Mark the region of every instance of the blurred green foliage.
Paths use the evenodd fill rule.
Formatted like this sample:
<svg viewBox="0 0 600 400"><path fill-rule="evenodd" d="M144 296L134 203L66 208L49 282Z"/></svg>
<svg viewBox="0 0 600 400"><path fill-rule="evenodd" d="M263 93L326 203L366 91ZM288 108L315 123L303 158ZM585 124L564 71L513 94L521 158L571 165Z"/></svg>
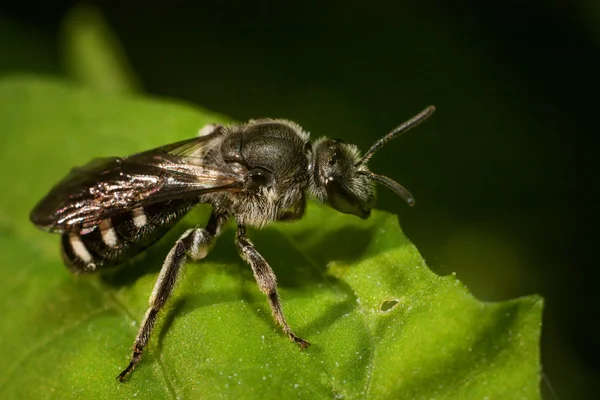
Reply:
<svg viewBox="0 0 600 400"><path fill-rule="evenodd" d="M61 39L64 49L63 55L65 68L68 75L89 87L104 91L123 93L140 91L140 84L127 61L126 56L117 39L99 11L95 8L87 4L80 4L70 11L63 21Z"/></svg>

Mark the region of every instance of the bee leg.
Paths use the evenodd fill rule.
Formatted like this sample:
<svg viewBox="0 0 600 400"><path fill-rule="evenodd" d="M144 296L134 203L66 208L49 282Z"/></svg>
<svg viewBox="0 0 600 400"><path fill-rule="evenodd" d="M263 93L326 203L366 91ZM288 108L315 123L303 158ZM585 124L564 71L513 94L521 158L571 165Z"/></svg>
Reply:
<svg viewBox="0 0 600 400"><path fill-rule="evenodd" d="M155 324L158 313L171 295L182 267L185 263L188 256L197 261L205 257L213 240L219 233L220 229L227 219L227 215L213 213L205 229L197 228L187 230L177 241L166 257L149 300L149 306L134 342L130 363L125 370L116 378L123 383L124 379L136 366L140 362L143 351L148 342Z"/></svg>
<svg viewBox="0 0 600 400"><path fill-rule="evenodd" d="M282 327L284 332L289 336L290 340L300 345L302 350L311 344L295 334L287 323L284 316L280 299L277 290L276 278L271 268L264 258L261 256L247 237L245 226L239 224L236 243L241 256L251 267L260 290L266 294L275 320Z"/></svg>

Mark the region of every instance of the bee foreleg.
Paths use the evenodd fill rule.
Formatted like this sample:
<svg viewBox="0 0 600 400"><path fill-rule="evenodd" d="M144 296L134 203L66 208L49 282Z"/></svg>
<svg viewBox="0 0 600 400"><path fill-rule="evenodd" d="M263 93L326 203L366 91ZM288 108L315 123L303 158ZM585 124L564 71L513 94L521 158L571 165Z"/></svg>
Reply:
<svg viewBox="0 0 600 400"><path fill-rule="evenodd" d="M246 235L245 225L238 225L237 239L236 244L241 256L251 267L260 290L266 294L275 320L282 327L284 332L289 336L292 341L299 344L302 349L308 347L310 343L297 336L286 322L281 303L277 290L276 278L270 266L255 248Z"/></svg>
<svg viewBox="0 0 600 400"><path fill-rule="evenodd" d="M218 234L222 225L227 221L227 215L213 213L205 229L197 228L187 230L177 241L166 257L149 300L149 306L135 340L130 362L126 369L116 378L123 383L125 378L136 366L140 362L144 348L147 345L156 321L157 315L172 293L181 270L188 256L196 260L204 258L212 241Z"/></svg>

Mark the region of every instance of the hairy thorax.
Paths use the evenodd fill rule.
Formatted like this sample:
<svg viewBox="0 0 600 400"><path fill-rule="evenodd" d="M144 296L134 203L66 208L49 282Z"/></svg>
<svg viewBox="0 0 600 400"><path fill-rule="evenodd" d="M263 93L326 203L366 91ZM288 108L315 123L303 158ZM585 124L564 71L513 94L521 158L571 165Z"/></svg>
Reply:
<svg viewBox="0 0 600 400"><path fill-rule="evenodd" d="M272 120L265 119L252 121L227 135L221 146L222 159L233 171L246 177L246 186L244 190L223 196L219 194L207 195L207 201L216 207L224 209L237 217L238 223L258 227L262 227L273 221L298 219L303 215L306 201L305 192L309 183L308 167L311 149L308 135L292 123L288 124L274 124Z"/></svg>

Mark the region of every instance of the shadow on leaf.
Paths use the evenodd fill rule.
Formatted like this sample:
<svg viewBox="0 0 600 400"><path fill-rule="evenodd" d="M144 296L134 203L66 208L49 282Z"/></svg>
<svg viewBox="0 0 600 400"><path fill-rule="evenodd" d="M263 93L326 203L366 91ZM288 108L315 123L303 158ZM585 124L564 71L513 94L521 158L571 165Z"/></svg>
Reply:
<svg viewBox="0 0 600 400"><path fill-rule="evenodd" d="M269 263L277 276L279 288L286 292L282 299L284 310L286 301L296 296L305 297L311 292L305 288L318 286L333 293L340 301L317 315L304 326L293 327L308 336L313 336L335 324L338 319L354 310L357 306L355 293L352 287L342 280L328 272L328 265L334 261L349 269L368 255L375 255L384 248L371 246L378 229L378 221L357 221L361 224L346 224L344 219L339 219L334 222L315 227L314 221L306 221L283 225L274 224L263 230L251 230L249 234L257 249ZM166 335L178 316L185 315L201 307L227 302L242 300L257 306L249 308L269 327L275 327L267 301L254 286L255 282L250 267L239 256L235 247L235 229L231 221L215 243L206 258L198 262L187 261L187 273L182 274L179 289L190 279L200 281L210 272L202 266L204 262L220 265L224 273L237 276L244 281L240 291L224 292L185 292L178 294L177 288L165 312L164 321L159 328L158 347L161 348ZM122 266L102 273L101 283L113 289L133 285L142 275L158 273L167 254L181 233L192 226L192 218L187 218L157 243ZM324 219L330 221L329 212L324 212ZM203 219L194 215L194 220L206 219L206 211Z"/></svg>

